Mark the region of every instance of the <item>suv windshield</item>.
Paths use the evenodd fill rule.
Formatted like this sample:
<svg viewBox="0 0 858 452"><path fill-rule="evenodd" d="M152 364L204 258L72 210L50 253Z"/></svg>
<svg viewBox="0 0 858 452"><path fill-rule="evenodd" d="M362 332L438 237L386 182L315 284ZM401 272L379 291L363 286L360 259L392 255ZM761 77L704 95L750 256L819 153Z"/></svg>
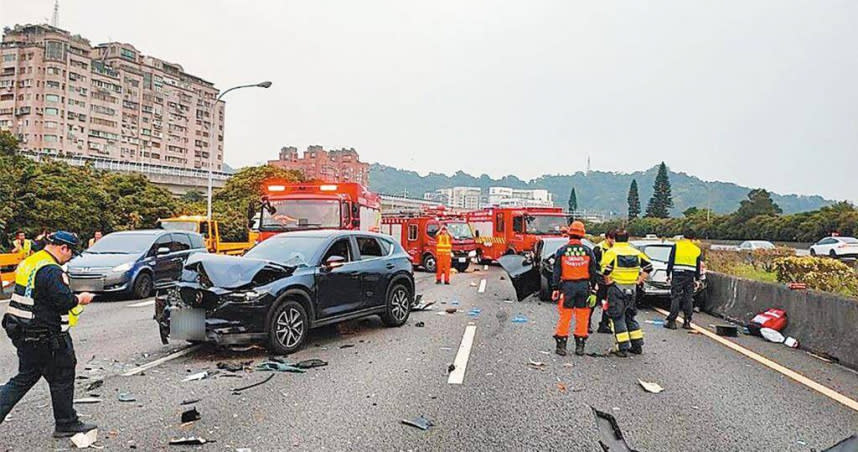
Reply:
<svg viewBox="0 0 858 452"><path fill-rule="evenodd" d="M85 251L85 253L96 254L140 254L149 250L155 238L155 235L143 234L128 234L116 233L114 234L109 234L100 239L91 247Z"/></svg>
<svg viewBox="0 0 858 452"><path fill-rule="evenodd" d="M262 242L247 252L245 257L271 261L288 266L293 266L309 265L309 261L325 242L326 238L322 237L297 237L286 235L281 236L276 236Z"/></svg>
<svg viewBox="0 0 858 452"><path fill-rule="evenodd" d="M160 227L165 230L185 231L192 232L197 232L197 222L191 221L163 221L160 223Z"/></svg>
<svg viewBox="0 0 858 452"><path fill-rule="evenodd" d="M547 235L559 235L568 226L568 218L564 215L539 215L535 216L526 216L527 222L526 231L528 234Z"/></svg>
<svg viewBox="0 0 858 452"><path fill-rule="evenodd" d="M449 233L453 239L457 239L461 240L466 239L472 239L473 235L471 230L469 226L465 223L445 223Z"/></svg>
<svg viewBox="0 0 858 452"><path fill-rule="evenodd" d="M261 230L283 230L303 228L340 228L341 210L339 201L335 200L273 200L269 202L276 211L273 215L263 208Z"/></svg>

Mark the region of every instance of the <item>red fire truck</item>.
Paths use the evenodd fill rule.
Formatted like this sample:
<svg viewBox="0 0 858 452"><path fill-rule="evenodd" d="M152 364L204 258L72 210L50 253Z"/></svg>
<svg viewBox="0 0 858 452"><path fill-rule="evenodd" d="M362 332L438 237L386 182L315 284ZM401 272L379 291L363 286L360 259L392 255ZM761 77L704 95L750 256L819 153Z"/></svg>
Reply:
<svg viewBox="0 0 858 452"><path fill-rule="evenodd" d="M410 213L404 212L399 214L383 216L381 232L393 236L402 246L410 256L414 266L421 266L426 270L433 273L436 269L436 258L435 253L436 241L435 236L442 226L446 226L451 237L453 250L452 267L461 272L466 271L472 258L476 257L476 245L472 231L463 216L446 214L443 208L439 208Z"/></svg>
<svg viewBox="0 0 858 452"><path fill-rule="evenodd" d="M521 253L532 251L535 245L541 238L562 236L564 229L569 225L569 216L560 208L514 207L488 208L482 210L470 212L465 215L474 232L477 245L477 252L481 260L492 261L504 255Z"/></svg>
<svg viewBox="0 0 858 452"><path fill-rule="evenodd" d="M381 220L381 208L380 197L359 183L328 183L320 181L297 183L274 179L264 181L264 191L258 224L260 241L278 233L295 230L318 229L352 229L379 232Z"/></svg>

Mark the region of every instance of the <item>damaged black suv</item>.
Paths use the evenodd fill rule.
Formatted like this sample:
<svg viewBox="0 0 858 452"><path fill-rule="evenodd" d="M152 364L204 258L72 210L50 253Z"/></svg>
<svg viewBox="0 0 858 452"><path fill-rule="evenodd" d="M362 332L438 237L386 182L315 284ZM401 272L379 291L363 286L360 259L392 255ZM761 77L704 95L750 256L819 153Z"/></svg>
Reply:
<svg viewBox="0 0 858 452"><path fill-rule="evenodd" d="M189 259L179 283L156 296L156 320L159 324L162 341L170 339L194 342L210 342L227 345L252 342L266 342L273 353L286 354L296 351L306 339L309 329L356 318L378 314L387 326L400 326L408 320L415 292L411 261L402 247L388 236L358 231L319 230L281 233L259 244L241 257L217 255L196 255Z"/></svg>

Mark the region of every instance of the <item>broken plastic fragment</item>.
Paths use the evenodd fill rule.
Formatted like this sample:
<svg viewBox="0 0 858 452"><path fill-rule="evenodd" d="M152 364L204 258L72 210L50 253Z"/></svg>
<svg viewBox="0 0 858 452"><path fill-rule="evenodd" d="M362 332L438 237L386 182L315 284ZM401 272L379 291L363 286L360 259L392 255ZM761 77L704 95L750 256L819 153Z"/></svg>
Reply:
<svg viewBox="0 0 858 452"><path fill-rule="evenodd" d="M658 393L662 392L664 390L661 386L656 383L650 382L646 382L642 380L638 379L639 384L648 392L657 394Z"/></svg>
<svg viewBox="0 0 858 452"><path fill-rule="evenodd" d="M511 319L512 323L526 323L528 319L524 315L519 313Z"/></svg>
<svg viewBox="0 0 858 452"><path fill-rule="evenodd" d="M272 361L267 361L256 365L254 369L258 371L272 371L285 372L302 373L306 372L302 369L285 363L283 363Z"/></svg>
<svg viewBox="0 0 858 452"><path fill-rule="evenodd" d="M181 403L181 405L188 405L196 403L200 401L200 399L192 399L188 400L183 400Z"/></svg>
<svg viewBox="0 0 858 452"><path fill-rule="evenodd" d="M186 437L176 438L169 440L169 445L200 445L216 441L212 440L207 440L201 437L195 437Z"/></svg>
<svg viewBox="0 0 858 452"><path fill-rule="evenodd" d="M412 307L411 311L414 312L418 311L431 310L431 306L435 304L435 302L429 301L430 302L425 302L416 304Z"/></svg>
<svg viewBox="0 0 858 452"><path fill-rule="evenodd" d="M425 327L425 323L421 321L415 323L415 327Z"/></svg>
<svg viewBox="0 0 858 452"><path fill-rule="evenodd" d="M662 320L645 320L645 323L649 324L658 325L664 325L665 322Z"/></svg>
<svg viewBox="0 0 858 452"><path fill-rule="evenodd" d="M307 369L311 368L327 366L329 363L320 359L307 359L309 360L304 360L296 363L294 366L301 369Z"/></svg>
<svg viewBox="0 0 858 452"><path fill-rule="evenodd" d="M455 308L448 308L444 311L449 314L453 314L457 312L457 309Z"/></svg>
<svg viewBox="0 0 858 452"><path fill-rule="evenodd" d="M603 451L620 452L635 452L635 450L630 448L627 444L616 420L613 415L595 409L591 407L596 418L596 425L601 437L599 443ZM613 411L619 411L619 408L613 407Z"/></svg>
<svg viewBox="0 0 858 452"><path fill-rule="evenodd" d="M266 383L271 380L274 376L274 374L271 374L265 379L253 384L246 386L232 389L234 395L235 394L240 394L242 391L256 387Z"/></svg>
<svg viewBox="0 0 858 452"><path fill-rule="evenodd" d="M118 396L118 400L121 402L132 402L136 401L136 398L130 393L125 392L121 392Z"/></svg>
<svg viewBox="0 0 858 452"><path fill-rule="evenodd" d="M86 387L86 391L93 391L103 386L104 382L103 380L96 380L91 383Z"/></svg>
<svg viewBox="0 0 858 452"><path fill-rule="evenodd" d="M431 421L423 416L420 416L412 420L404 419L400 423L411 426L416 427L422 430L427 430L435 424Z"/></svg>
<svg viewBox="0 0 858 452"><path fill-rule="evenodd" d="M71 442L78 448L88 448L92 445L97 441L98 430L96 428L85 433L78 433L71 437Z"/></svg>
<svg viewBox="0 0 858 452"><path fill-rule="evenodd" d="M185 382L192 381L196 381L204 379L208 377L208 372L205 371L190 375L186 377L181 381Z"/></svg>
<svg viewBox="0 0 858 452"><path fill-rule="evenodd" d="M193 422L201 419L200 414L196 408L192 408L192 409L184 411L181 416L181 423Z"/></svg>
<svg viewBox="0 0 858 452"><path fill-rule="evenodd" d="M92 397L87 397L85 398L76 399L72 402L75 404L89 404L100 403L101 399L100 398Z"/></svg>

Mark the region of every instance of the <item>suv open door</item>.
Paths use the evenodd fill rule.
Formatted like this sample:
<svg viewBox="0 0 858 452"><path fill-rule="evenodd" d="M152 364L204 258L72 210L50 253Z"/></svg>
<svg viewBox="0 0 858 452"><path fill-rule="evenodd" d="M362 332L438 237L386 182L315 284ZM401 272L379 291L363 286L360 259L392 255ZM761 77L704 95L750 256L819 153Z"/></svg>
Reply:
<svg viewBox="0 0 858 452"><path fill-rule="evenodd" d="M528 255L512 254L500 257L497 261L507 273L515 289L518 302L523 300L540 289L540 266L533 258Z"/></svg>

